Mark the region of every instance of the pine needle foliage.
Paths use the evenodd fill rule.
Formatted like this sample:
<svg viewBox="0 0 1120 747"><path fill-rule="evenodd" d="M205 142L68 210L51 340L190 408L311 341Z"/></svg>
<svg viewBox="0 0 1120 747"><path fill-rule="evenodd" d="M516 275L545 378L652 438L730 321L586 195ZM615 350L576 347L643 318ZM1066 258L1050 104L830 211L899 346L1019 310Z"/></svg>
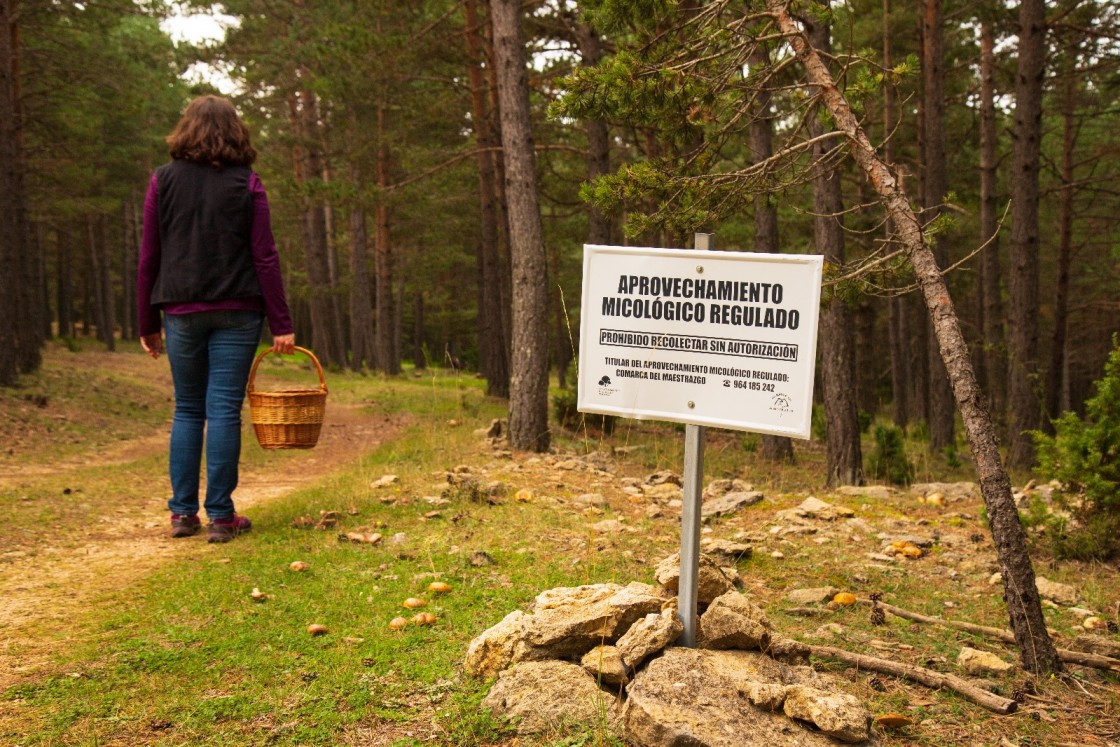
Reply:
<svg viewBox="0 0 1120 747"><path fill-rule="evenodd" d="M1095 395L1086 400L1084 418L1068 411L1054 422L1054 436L1038 432L1033 433L1037 449L1038 471L1043 477L1057 480L1061 486L1058 496L1059 504L1071 514L1073 521L1064 524L1052 523L1050 532L1055 552L1061 557L1106 559L1120 554L1120 346L1114 336L1114 348L1107 361L1103 377L1095 383Z"/></svg>

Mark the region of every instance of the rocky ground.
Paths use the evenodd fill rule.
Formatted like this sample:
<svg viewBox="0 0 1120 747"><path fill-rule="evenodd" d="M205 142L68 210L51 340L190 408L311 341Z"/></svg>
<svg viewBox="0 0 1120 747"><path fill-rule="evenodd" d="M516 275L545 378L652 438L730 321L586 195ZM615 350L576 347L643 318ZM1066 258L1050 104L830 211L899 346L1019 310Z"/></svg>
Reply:
<svg viewBox="0 0 1120 747"><path fill-rule="evenodd" d="M468 672L500 676L485 705L518 720L525 732L547 732L568 719L627 736L632 745L686 743L707 745L802 744L895 740L933 744L1120 744L1118 659L1104 660L1105 670L1071 664L1063 677L1043 683L1020 669L1014 647L992 636L942 626L941 620L976 624L998 632L1007 627L997 563L977 484L927 483L900 489L883 486L847 487L825 495L766 494L742 479L711 480L703 494L702 569L721 580L701 590L701 628L723 593L756 611L732 616L743 626L760 620L765 636L736 635L717 644L702 634L698 650L677 649L670 634L636 663L625 651L631 631L675 615L675 556L659 564L652 547L670 547L678 530L683 497L680 476L665 470L634 478L607 453L516 458L497 443L490 465L452 468L442 492L467 486L553 510L577 512L586 518L587 540L601 551L628 554L647 565L655 579L639 578L629 584L546 590L527 610L517 610L475 639L465 661ZM1036 570L1044 607L1058 646L1120 657L1120 581L1116 566L1051 563L1042 559ZM912 667L972 689L1014 715L1000 717L912 680L812 658L802 643L819 650L838 649ZM1033 500L1050 505L1052 486L1028 486L1015 496L1024 508ZM627 614L617 600L628 592L649 599ZM1072 713L1093 715L1067 727L1060 723ZM924 625L895 615L916 609ZM1038 743L1038 724L1053 726Z"/></svg>

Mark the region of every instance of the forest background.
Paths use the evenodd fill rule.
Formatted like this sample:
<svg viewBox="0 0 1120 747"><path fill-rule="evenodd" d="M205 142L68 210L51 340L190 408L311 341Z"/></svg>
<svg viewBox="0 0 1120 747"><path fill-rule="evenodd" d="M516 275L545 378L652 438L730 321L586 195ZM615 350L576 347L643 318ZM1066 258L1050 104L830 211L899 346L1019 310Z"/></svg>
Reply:
<svg viewBox="0 0 1120 747"><path fill-rule="evenodd" d="M959 439L952 396L915 280L868 179L846 158L807 83L791 70L792 50L757 17L732 4L623 0L521 3L518 54L529 63L524 81L531 182L512 182L511 112L502 110L498 2L435 0L413 3L232 0L219 8L233 20L222 43L199 47L172 41L159 24L171 9L161 2L50 3L4 0L0 10L0 263L0 384L37 369L42 341L95 335L107 345L137 336L133 292L143 195L150 171L167 158L163 141L188 99L213 87L183 74L201 61L224 74L255 136L298 333L327 366L398 374L402 364L463 366L485 377L489 394L507 398L535 357L514 354L527 308L548 370L568 385L578 327L582 243L690 247L694 231L715 233L720 250L822 253L829 259L820 371L821 427L829 442L829 483L860 482L859 418L882 414L899 427L928 438L932 453L953 463ZM1081 411L1118 332L1117 168L1117 4L1097 1L1003 3L881 0L832 6L799 4L839 86L918 211L956 303L972 362L1014 467L1030 467L1034 457L1029 435L1065 410ZM526 192L536 198L540 237L527 273L520 244ZM792 459L791 443L767 437L763 449L775 458ZM535 411L546 407L547 387L531 392ZM523 442L531 449L547 447L546 435ZM750 38L752 60L736 58ZM183 3L187 12L219 6Z"/></svg>

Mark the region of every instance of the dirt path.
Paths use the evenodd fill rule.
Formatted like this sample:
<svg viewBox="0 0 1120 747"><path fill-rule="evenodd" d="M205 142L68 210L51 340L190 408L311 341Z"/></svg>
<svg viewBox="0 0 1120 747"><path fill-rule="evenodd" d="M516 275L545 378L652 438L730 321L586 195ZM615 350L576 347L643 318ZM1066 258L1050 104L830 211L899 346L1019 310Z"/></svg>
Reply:
<svg viewBox="0 0 1120 747"><path fill-rule="evenodd" d="M213 556L204 535L184 540L169 540L165 499L159 490L138 508L132 500L124 516L102 514L97 520L109 522L110 532L100 528L81 541L57 547L44 542L6 554L0 567L0 690L35 677L50 665L50 654L68 641L94 634L83 629L84 610L123 596L131 585L168 563ZM243 466L240 486L236 494L238 510L249 510L314 482L398 434L404 421L370 416L354 407L331 403L318 446L295 457L298 468L277 469L275 465ZM122 464L162 454L168 439L165 432L123 441L95 457L96 464ZM54 476L90 466L91 459L77 459L60 463L42 463L6 471L0 483L18 478L23 485L39 477ZM258 448L248 442L244 448Z"/></svg>

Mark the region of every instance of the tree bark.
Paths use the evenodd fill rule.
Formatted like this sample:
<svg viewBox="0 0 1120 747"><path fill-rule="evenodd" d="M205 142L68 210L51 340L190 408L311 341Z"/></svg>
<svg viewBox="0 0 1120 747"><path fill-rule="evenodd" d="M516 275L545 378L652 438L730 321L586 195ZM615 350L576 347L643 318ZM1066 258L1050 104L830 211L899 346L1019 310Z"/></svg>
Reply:
<svg viewBox="0 0 1120 747"><path fill-rule="evenodd" d="M981 21L980 94L980 201L979 216L980 242L988 244L981 255L980 270L980 312L986 380L981 379L981 385L988 394L993 412L1000 424L1005 409L1007 374L997 214L997 168L998 164L995 95L995 35L992 22L986 19Z"/></svg>
<svg viewBox="0 0 1120 747"><path fill-rule="evenodd" d="M390 230L390 215L386 189L389 184L389 167L390 155L385 124L386 107L380 102L377 107L377 135L379 142L377 153L377 180L379 195L375 212L374 261L376 316L375 327L376 367L391 376L400 372L399 361L395 354L393 339L395 327L394 316L393 261Z"/></svg>
<svg viewBox="0 0 1120 747"><path fill-rule="evenodd" d="M87 233L94 307L94 318L97 329L97 338L104 343L109 351L115 351L114 324L112 310L112 287L105 227L105 217L89 215L87 219Z"/></svg>
<svg viewBox="0 0 1120 747"><path fill-rule="evenodd" d="M424 343L424 296L422 290L417 290L414 300L413 353L414 369L419 370L427 369L428 364Z"/></svg>
<svg viewBox="0 0 1120 747"><path fill-rule="evenodd" d="M479 351L479 370L487 382L486 395L505 398L509 396L508 338L503 320L503 301L506 297L501 260L496 155L491 149L497 144L492 123L494 113L488 110L486 102L486 86L483 75L483 64L487 62L482 24L479 18L477 0L466 0L464 7L467 26L465 34L468 57L468 74L471 90L472 118L478 150L479 189L481 232L477 256L479 276L477 327Z"/></svg>
<svg viewBox="0 0 1120 747"><path fill-rule="evenodd" d="M56 270L55 275L56 283L57 333L60 337L71 338L75 336L73 316L73 299L71 257L70 249L71 245L71 239L65 229L60 226L55 230L56 262Z"/></svg>
<svg viewBox="0 0 1120 747"><path fill-rule="evenodd" d="M101 214L98 220L101 236L100 248L101 270L101 302L103 306L102 315L105 326L101 338L111 353L116 350L115 342L117 321L113 288L113 280L112 253L110 249L109 224L108 215Z"/></svg>
<svg viewBox="0 0 1120 747"><path fill-rule="evenodd" d="M13 103L12 61L14 53L10 31L12 22L13 0L0 0L0 268L14 268L22 251L21 237L18 227L18 207L23 197L19 191L16 170L18 161L16 131L17 125ZM16 277L9 271L0 272L0 350L6 351L0 357L0 386L9 386L18 382L19 370L17 355L6 352L17 350L18 291Z"/></svg>
<svg viewBox="0 0 1120 747"><path fill-rule="evenodd" d="M543 240L530 112L529 89L521 27L521 8L519 0L492 0L491 11L505 166L506 195L509 204L512 283L512 359L509 426L510 443L514 448L542 452L548 449L550 439L547 416L549 372L547 324L548 312L547 281L547 262Z"/></svg>
<svg viewBox="0 0 1120 747"><path fill-rule="evenodd" d="M121 229L121 279L122 283L121 296L122 317L120 321L122 340L131 340L137 337L135 316L136 302L134 297L136 285L135 273L138 261L137 254L139 245L135 240L136 233L135 222L137 215L134 192L130 192L129 197L122 202Z"/></svg>
<svg viewBox="0 0 1120 747"><path fill-rule="evenodd" d="M909 423L909 380L908 330L905 299L893 297L888 300L889 310L888 331L892 396L892 420L896 426L905 430ZM895 123L894 88L888 83L883 86L883 143L884 157L887 163L894 163L892 131ZM890 27L891 9L891 0L883 0L882 9L883 69L893 69L893 52ZM885 229L887 244L891 242L893 228L888 218Z"/></svg>
<svg viewBox="0 0 1120 747"><path fill-rule="evenodd" d="M341 322L335 312L334 289L331 285L327 247L326 217L323 204L318 198L305 194L301 197L303 243L308 285L308 306L310 314L312 346L320 360L326 365L343 365L345 361ZM302 186L311 180L322 179L322 156L320 146L317 97L312 91L304 90L288 97L292 128L297 136L297 143L293 151L293 164L296 182Z"/></svg>
<svg viewBox="0 0 1120 747"><path fill-rule="evenodd" d="M1044 0L1021 0L1019 10L1019 38L1015 93L1014 136L1011 181L1011 226L1009 288L1009 400L1011 433L1008 461L1012 467L1029 468L1034 461L1034 447L1029 431L1039 428L1042 404L1037 393L1039 325L1039 184L1043 87L1045 72L1046 9Z"/></svg>
<svg viewBox="0 0 1120 747"><path fill-rule="evenodd" d="M513 319L513 308L512 234L510 224L510 214L503 147L493 151L495 202L498 218L498 261L501 320L501 330L506 371L512 371ZM490 116L489 121L494 146L503 145L501 105L499 91L497 55L495 49L493 26L492 22L483 24L484 38L488 62L487 73ZM482 0L488 15L492 17L492 0Z"/></svg>
<svg viewBox="0 0 1120 747"><path fill-rule="evenodd" d="M923 218L927 226L942 214L942 205L948 191L945 158L944 116L945 104L944 100L943 21L941 0L925 0L922 25L923 125ZM952 394L944 364L941 360L935 335L928 335L927 362L929 373L929 406L930 449L938 452L954 444L954 412ZM939 267L943 270L949 265L949 253L946 236L942 234L934 242L932 248Z"/></svg>
<svg viewBox="0 0 1120 747"><path fill-rule="evenodd" d="M757 108L752 117L749 130L751 156L754 163L759 163L773 156L773 122L770 92L763 90L758 93ZM754 250L763 253L777 253L780 248L777 210L769 194L759 194L754 199ZM761 451L763 458L774 462L793 463L795 459L791 438L764 434L761 438ZM769 64L768 55L761 49L756 49L751 56L751 65Z"/></svg>
<svg viewBox="0 0 1120 747"><path fill-rule="evenodd" d="M1012 497L1010 480L1001 462L998 443L984 397L977 384L968 351L952 301L914 211L889 169L879 157L815 49L808 43L781 0L768 0L768 7L804 65L810 83L816 87L840 131L846 135L851 154L880 197L898 231L898 237L915 272L930 315L971 446L1001 570L1011 626L1025 668L1036 673L1058 672L1063 668L1047 631L1023 529Z"/></svg>
<svg viewBox="0 0 1120 747"><path fill-rule="evenodd" d="M351 286L349 297L350 337L350 369L360 372L365 365L373 369L374 355L372 306L368 260L368 237L365 208L356 202L349 209L349 270ZM360 184L361 176L356 166L352 166L351 180L356 184Z"/></svg>
<svg viewBox="0 0 1120 747"><path fill-rule="evenodd" d="M21 49L18 4L15 0L0 0L0 260L3 270L0 284L0 352L0 386L15 384L19 374L35 372L41 362L42 326L39 311L42 306L40 287L34 280L39 259L31 239L24 175L26 171L21 84Z"/></svg>
<svg viewBox="0 0 1120 747"><path fill-rule="evenodd" d="M609 126L605 120L595 119L586 122L586 131L588 147L587 164L588 181L592 181L597 177L610 172ZM602 58L602 44L597 30L587 23L580 21L576 23L575 34L583 65L589 67L599 64ZM595 203L588 203L588 224L587 243L593 244L606 245L611 243L611 220Z"/></svg>
<svg viewBox="0 0 1120 747"><path fill-rule="evenodd" d="M1061 184L1059 200L1059 224L1057 276L1055 285L1054 316L1050 359L1046 383L1046 416L1041 427L1047 432L1053 433L1052 420L1060 416L1060 406L1066 363L1066 347L1069 306L1070 271L1072 254L1074 179L1074 153L1078 123L1076 116L1076 100L1077 80L1072 70L1067 70L1063 78L1061 97L1063 132L1061 161L1059 165Z"/></svg>
<svg viewBox="0 0 1120 747"><path fill-rule="evenodd" d="M852 313L845 300L834 294L826 303L819 333L824 402L827 424L827 485L831 487L842 485L859 485L862 481L862 459L856 400L855 354ZM842 267L845 261L845 245L842 189L839 170L831 163L833 146L818 144L813 147L810 167L813 171L814 232L816 248L830 265ZM830 25L823 16L805 21L810 45L826 54L831 53ZM824 132L818 116L809 116L809 136L818 137ZM828 2L817 4L820 9L827 10Z"/></svg>

